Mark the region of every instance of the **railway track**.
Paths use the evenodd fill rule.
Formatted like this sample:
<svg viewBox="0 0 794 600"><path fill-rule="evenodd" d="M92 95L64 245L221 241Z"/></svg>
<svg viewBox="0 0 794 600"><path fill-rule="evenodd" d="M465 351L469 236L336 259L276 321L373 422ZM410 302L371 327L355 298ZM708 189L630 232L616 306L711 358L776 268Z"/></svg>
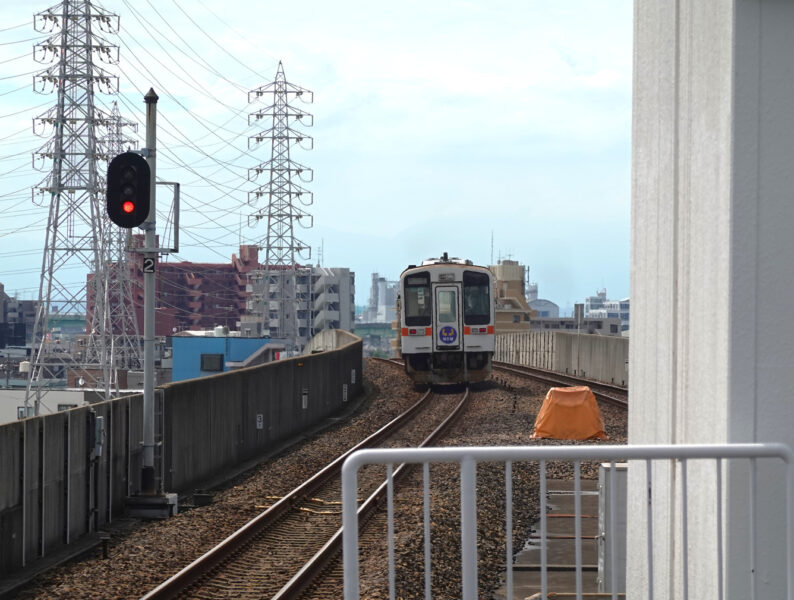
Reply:
<svg viewBox="0 0 794 600"><path fill-rule="evenodd" d="M350 450L337 458L221 543L144 596L144 600L181 597L213 598L218 597L295 598L318 578L341 553L340 468L346 457L357 449L379 445L412 446L431 444L442 435L467 404L468 390L461 396L443 398L429 390L412 407ZM386 492L383 469L377 467L362 471L361 492L369 495L359 510L362 527L375 511ZM404 474L404 468L400 467L394 471L395 481ZM410 420L416 420L416 427L405 427ZM313 592L311 597L323 597L322 592ZM454 411L443 410L454 403Z"/></svg>
<svg viewBox="0 0 794 600"><path fill-rule="evenodd" d="M497 361L493 361L493 370L512 374L525 378L529 378L546 383L550 385L564 387L585 385L590 387L597 399L620 408L627 409L628 405L628 391L626 387L590 379L583 378L532 367ZM404 363L399 359L387 359L377 358L378 361L401 367Z"/></svg>
<svg viewBox="0 0 794 600"><path fill-rule="evenodd" d="M530 367L495 361L492 370L534 379L555 386L565 387L586 385L590 387L597 399L604 402L624 409L628 409L628 388L607 383Z"/></svg>

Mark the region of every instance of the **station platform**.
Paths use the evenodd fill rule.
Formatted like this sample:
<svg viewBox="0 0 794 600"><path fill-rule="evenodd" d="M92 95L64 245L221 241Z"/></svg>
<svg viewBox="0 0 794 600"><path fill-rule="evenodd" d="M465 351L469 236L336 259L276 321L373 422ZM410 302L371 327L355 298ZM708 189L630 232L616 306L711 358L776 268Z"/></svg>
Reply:
<svg viewBox="0 0 794 600"><path fill-rule="evenodd" d="M547 480L547 575L547 590L549 599L576 598L575 517L575 502L573 481L559 480ZM596 480L581 480L582 584L582 597L586 599L612 598L611 594L598 593L598 493ZM498 600L539 600L541 596L541 555L540 520L533 525L533 532L524 549L516 556L513 566L513 595L508 599L506 587L502 586L493 596ZM619 594L618 598L624 598L624 594Z"/></svg>

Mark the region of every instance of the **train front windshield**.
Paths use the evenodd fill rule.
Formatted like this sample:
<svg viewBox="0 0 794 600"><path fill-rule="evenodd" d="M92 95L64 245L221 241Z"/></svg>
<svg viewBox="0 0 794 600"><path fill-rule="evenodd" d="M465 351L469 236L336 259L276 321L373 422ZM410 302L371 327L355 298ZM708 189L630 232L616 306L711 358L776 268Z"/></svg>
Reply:
<svg viewBox="0 0 794 600"><path fill-rule="evenodd" d="M465 271L463 275L464 293L464 323L467 325L479 325L488 324L491 318L490 283L490 278L486 273L482 273L470 271Z"/></svg>
<svg viewBox="0 0 794 600"><path fill-rule="evenodd" d="M409 276L405 278L404 292L405 300L405 322L406 326L431 326L431 302L430 279L429 273L425 273L427 272Z"/></svg>

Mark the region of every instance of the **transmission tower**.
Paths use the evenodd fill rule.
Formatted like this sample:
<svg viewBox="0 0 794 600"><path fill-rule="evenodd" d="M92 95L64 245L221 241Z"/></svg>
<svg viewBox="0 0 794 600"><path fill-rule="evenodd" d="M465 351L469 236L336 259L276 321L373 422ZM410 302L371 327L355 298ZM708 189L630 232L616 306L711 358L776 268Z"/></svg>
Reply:
<svg viewBox="0 0 794 600"><path fill-rule="evenodd" d="M249 148L267 140L271 141L271 159L249 170L249 180L254 181L264 174L268 181L249 193L249 204L257 206L263 199L268 203L249 217L249 224L267 218L267 234L265 239L259 242L260 249L265 248L265 268L263 273L254 273L253 277L263 282L262 297L257 299L263 316L265 328L269 327L271 336L287 340L297 350L311 334L310 312L311 270L299 267L297 259L310 260L311 247L294 236L295 224L308 228L312 226L312 217L298 205L309 206L313 201L313 194L301 186L297 181L310 182L313 176L312 170L290 159L290 149L295 143L311 150L314 139L292 127L296 122L309 127L313 124L313 115L291 105L289 100L298 99L306 103L314 101L312 92L286 81L282 65L279 61L275 81L249 92L249 103L258 100L270 103L265 108L249 115L249 124L264 119L270 120L271 127L249 138Z"/></svg>
<svg viewBox="0 0 794 600"><path fill-rule="evenodd" d="M57 92L56 105L34 120L34 133L50 139L34 154L34 161L41 170L48 169L49 173L33 191L33 203L50 204L42 264L38 308L34 326L31 362L25 402L27 408L34 401L34 413L38 415L40 402L49 382L62 377L66 370L81 364L80 378L92 379L95 388L100 378L106 390L109 382L108 355L111 345L108 332L103 325L107 308L104 303L107 259L105 255L106 223L103 209L104 183L98 174L97 161L107 160L98 143L97 129L110 125L110 118L94 106L94 88L112 94L117 88L117 78L93 63L96 58L111 65L117 61L118 49L103 38L101 33L115 33L118 29L118 17L92 5L90 0L64 0L59 4L35 16L34 25L37 31L51 34L47 40L36 45L34 55L37 61L51 64L34 78L34 91L41 93ZM87 315L87 299L89 295L94 299L94 306L84 350L70 352L51 338L49 315ZM87 357L98 359L95 368L87 369L85 363ZM88 272L95 275L87 283L80 281Z"/></svg>
<svg viewBox="0 0 794 600"><path fill-rule="evenodd" d="M119 370L130 370L141 369L143 364L141 353L140 334L135 306L134 289L130 273L128 251L130 230L116 227L106 223L104 244L106 261L105 277L103 283L104 298L102 304L105 308L103 319L103 329L110 335L104 336L112 342L109 353L110 387L117 391L119 387L118 374ZM110 159L125 151L125 146L129 147L136 144L137 140L126 135L125 130L137 131L137 124L121 117L116 100L112 106L108 131L102 142Z"/></svg>

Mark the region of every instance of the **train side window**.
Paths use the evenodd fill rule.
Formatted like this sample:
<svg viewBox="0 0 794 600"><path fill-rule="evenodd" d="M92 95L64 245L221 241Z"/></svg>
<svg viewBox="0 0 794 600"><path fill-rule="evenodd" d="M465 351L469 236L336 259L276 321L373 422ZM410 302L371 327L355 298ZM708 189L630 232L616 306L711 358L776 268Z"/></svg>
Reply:
<svg viewBox="0 0 794 600"><path fill-rule="evenodd" d="M404 285L405 321L406 326L431 326L431 301L430 280L429 273L420 273L405 278Z"/></svg>
<svg viewBox="0 0 794 600"><path fill-rule="evenodd" d="M442 290L438 292L438 319L440 323L453 323L457 322L457 293L453 290Z"/></svg>
<svg viewBox="0 0 794 600"><path fill-rule="evenodd" d="M480 325L490 323L491 317L491 301L490 278L486 273L482 273L471 271L464 271L463 278L464 292L464 323L468 325Z"/></svg>

